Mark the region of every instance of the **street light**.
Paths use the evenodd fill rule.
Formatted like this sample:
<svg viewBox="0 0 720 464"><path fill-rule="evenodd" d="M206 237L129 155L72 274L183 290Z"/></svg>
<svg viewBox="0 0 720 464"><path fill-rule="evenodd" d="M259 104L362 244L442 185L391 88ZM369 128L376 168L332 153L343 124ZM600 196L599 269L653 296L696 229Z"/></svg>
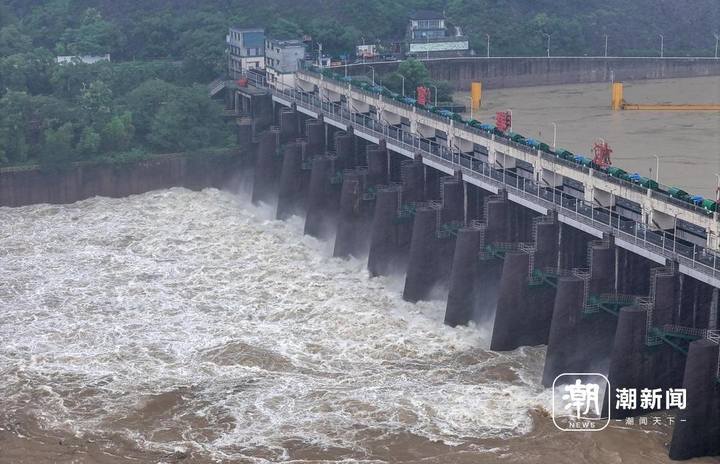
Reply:
<svg viewBox="0 0 720 464"><path fill-rule="evenodd" d="M608 35L606 34L604 35L605 39L604 55L607 59L608 53Z"/></svg>
<svg viewBox="0 0 720 464"><path fill-rule="evenodd" d="M718 53L720 41L720 34L715 33L714 36L716 40L715 48L715 52L714 56L717 60L718 56L719 58Z"/></svg>
<svg viewBox="0 0 720 464"><path fill-rule="evenodd" d="M657 155L653 155L656 159L656 165L655 179L659 184L659 175L660 157Z"/></svg>
<svg viewBox="0 0 720 464"><path fill-rule="evenodd" d="M544 33L542 34L547 37L547 57L550 57L550 34Z"/></svg>
<svg viewBox="0 0 720 464"><path fill-rule="evenodd" d="M367 67L371 69L372 73L372 85L375 86L375 71L374 67L370 65L366 65Z"/></svg>
<svg viewBox="0 0 720 464"><path fill-rule="evenodd" d="M661 40L660 47L660 56L661 58L664 57L664 35L662 34L658 34Z"/></svg>
<svg viewBox="0 0 720 464"><path fill-rule="evenodd" d="M366 56L365 49L365 37L363 36L361 36L363 48L362 49L362 63L365 64L365 54Z"/></svg>
<svg viewBox="0 0 720 464"><path fill-rule="evenodd" d="M552 122L553 130L553 152L556 148L557 132L557 124L554 122Z"/></svg>
<svg viewBox="0 0 720 464"><path fill-rule="evenodd" d="M405 76L402 76L404 75L398 73L398 74L402 79L402 95L404 98L405 94Z"/></svg>
<svg viewBox="0 0 720 464"><path fill-rule="evenodd" d="M434 85L430 85L430 87L434 89L434 106L437 107L438 103L438 91L437 86Z"/></svg>
<svg viewBox="0 0 720 464"><path fill-rule="evenodd" d="M487 53L486 55L488 59L490 56L490 34L486 34L487 40ZM716 48L716 58L717 56L717 46Z"/></svg>

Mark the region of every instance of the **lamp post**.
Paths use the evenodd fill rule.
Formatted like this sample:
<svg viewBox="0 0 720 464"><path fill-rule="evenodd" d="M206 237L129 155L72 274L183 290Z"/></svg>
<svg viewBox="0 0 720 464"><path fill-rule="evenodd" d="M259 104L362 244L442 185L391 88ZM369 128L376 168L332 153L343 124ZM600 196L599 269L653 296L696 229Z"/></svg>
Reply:
<svg viewBox="0 0 720 464"><path fill-rule="evenodd" d="M371 69L372 73L372 84L374 87L375 83L375 71L374 67L370 65L366 65L367 67Z"/></svg>
<svg viewBox="0 0 720 464"><path fill-rule="evenodd" d="M506 165L506 156L507 156L504 152L503 154L503 183L505 186L506 182L506 170L507 172Z"/></svg>
<svg viewBox="0 0 720 464"><path fill-rule="evenodd" d="M404 98L405 94L405 76L402 76L404 75L398 73L398 74L402 79L402 95Z"/></svg>
<svg viewBox="0 0 720 464"><path fill-rule="evenodd" d="M489 58L490 56L490 34L486 34L487 40L487 50L486 57ZM717 56L717 46L716 48L716 58Z"/></svg>
<svg viewBox="0 0 720 464"><path fill-rule="evenodd" d="M720 42L720 34L715 33L714 36L716 40L715 48L715 52L714 56L716 59L720 56L718 54Z"/></svg>
<svg viewBox="0 0 720 464"><path fill-rule="evenodd" d="M604 53L604 57L607 58L608 54L608 35L606 34L604 35L605 39Z"/></svg>
<svg viewBox="0 0 720 464"><path fill-rule="evenodd" d="M661 40L660 45L660 57L663 58L664 56L664 35L662 34L658 34Z"/></svg>
<svg viewBox="0 0 720 464"><path fill-rule="evenodd" d="M550 55L550 36L552 35L545 33L543 33L544 37L545 35L547 39L547 47L546 45L547 56L549 59Z"/></svg>
<svg viewBox="0 0 720 464"><path fill-rule="evenodd" d="M362 49L362 63L365 64L365 54L366 56L365 49L365 37L363 36L361 36L363 48Z"/></svg>
<svg viewBox="0 0 720 464"><path fill-rule="evenodd" d="M554 122L552 122L553 130L553 152L556 148L557 132L557 124Z"/></svg>
<svg viewBox="0 0 720 464"><path fill-rule="evenodd" d="M660 157L657 155L652 155L655 157L656 161L656 165L655 178L656 182L660 183L659 182L659 175Z"/></svg>
<svg viewBox="0 0 720 464"><path fill-rule="evenodd" d="M437 107L438 101L438 91L437 86L433 85L430 85L430 87L434 89L434 106Z"/></svg>

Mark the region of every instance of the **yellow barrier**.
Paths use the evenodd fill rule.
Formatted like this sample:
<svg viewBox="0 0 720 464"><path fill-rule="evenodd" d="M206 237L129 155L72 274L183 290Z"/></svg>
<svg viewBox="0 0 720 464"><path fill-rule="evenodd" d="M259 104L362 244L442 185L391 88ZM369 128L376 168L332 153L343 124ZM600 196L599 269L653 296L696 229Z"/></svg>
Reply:
<svg viewBox="0 0 720 464"><path fill-rule="evenodd" d="M616 82L612 84L611 99L611 107L613 111L624 110L636 110L659 111L720 111L720 104L636 104L626 103L624 99L624 90L622 82Z"/></svg>
<svg viewBox="0 0 720 464"><path fill-rule="evenodd" d="M482 82L472 82L471 87L471 106L473 111L478 111L481 105L482 91Z"/></svg>
<svg viewBox="0 0 720 464"><path fill-rule="evenodd" d="M616 111L621 110L624 102L623 99L623 84L620 82L616 82L612 84L612 89L611 106L612 110Z"/></svg>

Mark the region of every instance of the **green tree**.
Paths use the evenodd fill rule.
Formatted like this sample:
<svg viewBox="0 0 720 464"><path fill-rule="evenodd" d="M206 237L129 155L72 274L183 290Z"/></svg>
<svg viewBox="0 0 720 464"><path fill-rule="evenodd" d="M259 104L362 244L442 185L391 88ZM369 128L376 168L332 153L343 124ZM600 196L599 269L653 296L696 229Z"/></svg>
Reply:
<svg viewBox="0 0 720 464"><path fill-rule="evenodd" d="M0 163L9 164L23 163L28 160L29 154L29 147L26 139L27 125L26 113L30 103L30 98L27 94L18 92L11 92L0 99Z"/></svg>
<svg viewBox="0 0 720 464"><path fill-rule="evenodd" d="M399 64L397 72L389 73L383 80L383 84L389 88L397 92L401 92L403 85L403 76L405 93L408 96L414 96L416 87L430 81L430 75L425 65L419 61L414 59L410 59Z"/></svg>
<svg viewBox="0 0 720 464"><path fill-rule="evenodd" d="M158 79L152 79L142 83L127 95L125 100L128 110L132 112L134 121L138 135L145 136L150 132L152 122L159 108L171 101L181 90L178 86Z"/></svg>
<svg viewBox="0 0 720 464"><path fill-rule="evenodd" d="M57 48L58 53L62 54L81 55L102 55L110 52L117 47L121 40L120 36L113 25L109 22L103 19L99 11L93 8L89 8L84 12L82 21L78 28L69 28L63 34Z"/></svg>
<svg viewBox="0 0 720 464"><path fill-rule="evenodd" d="M230 132L222 119L222 107L216 102L208 98L206 89L202 86L195 86L177 94L175 98L160 108L154 118L151 125L151 132L148 137L153 146L162 151L184 151L213 146L227 146L229 142Z"/></svg>
<svg viewBox="0 0 720 464"><path fill-rule="evenodd" d="M270 27L268 32L274 37L280 39L296 39L302 36L302 29L295 21L281 17L274 21Z"/></svg>
<svg viewBox="0 0 720 464"><path fill-rule="evenodd" d="M183 25L183 31L179 38L178 45L183 49L183 73L193 82L208 82L224 73L226 64L224 39L227 29L226 17L215 12L209 13L202 12L190 17Z"/></svg>
<svg viewBox="0 0 720 464"><path fill-rule="evenodd" d="M126 151L130 146L134 135L134 127L132 121L132 116L129 111L117 116L113 116L110 120L104 127L101 134L102 146L106 152Z"/></svg>
<svg viewBox="0 0 720 464"><path fill-rule="evenodd" d="M27 91L33 94L48 93L51 89L50 78L54 64L52 57L47 50L41 49L26 53L11 55L4 58L0 58L0 88L21 91Z"/></svg>
<svg viewBox="0 0 720 464"><path fill-rule="evenodd" d="M83 112L86 123L99 127L107 123L111 115L113 106L113 95L111 90L108 85L101 81L94 81L85 87L82 92L80 98L80 106Z"/></svg>
<svg viewBox="0 0 720 464"><path fill-rule="evenodd" d="M30 52L33 48L31 37L25 34L15 25L11 24L0 29L0 56L6 56L21 53L25 53Z"/></svg>
<svg viewBox="0 0 720 464"><path fill-rule="evenodd" d="M169 11L164 11L148 16L143 16L137 21L132 21L128 31L123 55L131 59L150 59L174 57L179 56L178 42L181 31L177 24L178 20L176 16Z"/></svg>
<svg viewBox="0 0 720 464"><path fill-rule="evenodd" d="M74 154L74 128L73 124L68 122L55 129L50 128L45 131L44 138L44 142L41 161L45 164L62 164L72 159Z"/></svg>
<svg viewBox="0 0 720 464"><path fill-rule="evenodd" d="M76 148L78 153L85 158L90 158L98 155L101 143L101 136L91 127L85 127L82 132Z"/></svg>

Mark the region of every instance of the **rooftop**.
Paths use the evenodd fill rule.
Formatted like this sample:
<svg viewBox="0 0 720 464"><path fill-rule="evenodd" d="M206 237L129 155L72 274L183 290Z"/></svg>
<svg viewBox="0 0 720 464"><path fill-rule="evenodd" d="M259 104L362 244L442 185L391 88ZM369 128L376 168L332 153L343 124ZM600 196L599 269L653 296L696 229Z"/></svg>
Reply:
<svg viewBox="0 0 720 464"><path fill-rule="evenodd" d="M273 39L268 39L268 42L274 46L281 47L289 47L298 46L303 47L305 46L304 42L298 39L285 40Z"/></svg>
<svg viewBox="0 0 720 464"><path fill-rule="evenodd" d="M445 19L444 14L440 12L429 10L419 10L411 14L410 19L413 20L436 20Z"/></svg>
<svg viewBox="0 0 720 464"><path fill-rule="evenodd" d="M264 33L264 28L245 28L237 26L230 26L230 28L234 31L243 33L244 32L259 32Z"/></svg>

